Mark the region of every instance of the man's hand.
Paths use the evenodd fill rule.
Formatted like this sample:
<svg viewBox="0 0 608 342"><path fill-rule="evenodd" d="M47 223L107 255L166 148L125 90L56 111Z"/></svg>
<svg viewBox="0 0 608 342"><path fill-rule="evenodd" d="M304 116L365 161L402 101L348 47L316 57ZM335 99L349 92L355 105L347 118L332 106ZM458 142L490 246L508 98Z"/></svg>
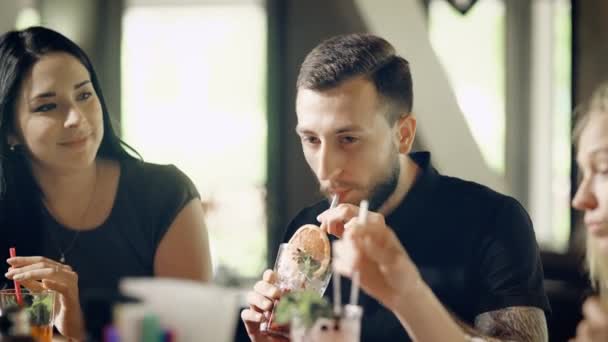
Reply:
<svg viewBox="0 0 608 342"><path fill-rule="evenodd" d="M386 226L383 215L373 212L368 212L366 222L362 223L357 220L359 208L349 204L343 204L322 214L321 220L327 224L328 230L338 233L342 231L343 240L334 242L334 265L336 272L349 276L358 269L360 278L360 285L364 291L378 300L391 310L395 309L401 301L406 300L404 297L411 293L422 282L418 270L411 260L392 229ZM346 222L341 227L339 222Z"/></svg>
<svg viewBox="0 0 608 342"><path fill-rule="evenodd" d="M329 233L340 238L343 236L345 229L345 225L354 218L356 219L359 213L359 207L348 203L342 203L333 208L328 209L316 217L321 224L320 227Z"/></svg>
<svg viewBox="0 0 608 342"><path fill-rule="evenodd" d="M262 322L267 322L270 316L275 300L279 298L281 294L279 288L274 285L276 281L276 275L272 270L268 269L263 274L263 279L257 282L254 286L253 290L247 294L247 301L250 309L246 309L241 312L241 317L245 325L248 335L253 342L270 342L287 341L284 339L275 337L265 334L260 331L260 326Z"/></svg>

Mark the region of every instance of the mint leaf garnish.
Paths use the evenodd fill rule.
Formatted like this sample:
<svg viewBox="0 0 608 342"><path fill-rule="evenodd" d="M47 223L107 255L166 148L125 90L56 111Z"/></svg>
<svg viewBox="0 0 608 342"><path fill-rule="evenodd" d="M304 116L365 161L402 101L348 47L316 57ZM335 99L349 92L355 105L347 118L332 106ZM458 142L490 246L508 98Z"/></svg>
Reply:
<svg viewBox="0 0 608 342"><path fill-rule="evenodd" d="M298 249L296 256L296 261L301 272L306 275L309 280L313 278L314 273L321 267L321 263L312 257L312 255L302 250Z"/></svg>
<svg viewBox="0 0 608 342"><path fill-rule="evenodd" d="M278 303L275 313L275 319L278 324L288 324L293 318L297 316L307 328L311 327L316 320L322 317L329 318L333 317L333 314L331 306L326 299L320 296L317 292L309 290L303 290L305 291L290 292L283 296Z"/></svg>

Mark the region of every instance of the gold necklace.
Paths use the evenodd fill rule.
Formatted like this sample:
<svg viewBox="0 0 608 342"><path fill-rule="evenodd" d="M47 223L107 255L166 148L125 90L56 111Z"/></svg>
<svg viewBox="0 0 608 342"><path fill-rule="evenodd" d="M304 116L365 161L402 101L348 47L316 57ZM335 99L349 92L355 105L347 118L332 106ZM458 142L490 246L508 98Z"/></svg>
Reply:
<svg viewBox="0 0 608 342"><path fill-rule="evenodd" d="M93 190L90 197L87 205L84 211L79 220L79 223L83 224L89 211L96 193L98 178L98 163L99 162L95 161L95 168ZM59 258L60 263L66 263L66 256L73 248L80 233L80 230L77 230L74 235L72 240L65 250L61 249L60 243L56 242L56 246L60 254L60 260ZM53 211L50 205L44 200L45 205L52 213Z"/></svg>

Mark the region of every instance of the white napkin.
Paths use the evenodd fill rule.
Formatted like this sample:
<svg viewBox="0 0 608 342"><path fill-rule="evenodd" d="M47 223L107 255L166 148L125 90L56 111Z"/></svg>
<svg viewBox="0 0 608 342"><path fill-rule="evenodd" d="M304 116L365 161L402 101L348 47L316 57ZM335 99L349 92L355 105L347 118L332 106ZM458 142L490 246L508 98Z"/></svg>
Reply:
<svg viewBox="0 0 608 342"><path fill-rule="evenodd" d="M120 289L122 293L142 300L145 312L157 315L163 328L169 327L176 332L177 340L186 342L193 341L209 341L226 342L233 341L238 315L238 291L213 285L204 285L198 282L165 278L126 278L120 282ZM120 332L123 327L138 326L138 322L116 322Z"/></svg>

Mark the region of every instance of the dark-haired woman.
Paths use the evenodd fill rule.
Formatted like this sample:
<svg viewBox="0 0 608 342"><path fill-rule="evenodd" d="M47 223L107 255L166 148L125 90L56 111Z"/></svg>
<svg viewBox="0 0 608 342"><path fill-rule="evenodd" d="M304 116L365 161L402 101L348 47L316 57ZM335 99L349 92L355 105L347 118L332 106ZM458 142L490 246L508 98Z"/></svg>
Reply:
<svg viewBox="0 0 608 342"><path fill-rule="evenodd" d="M12 31L0 36L0 253L8 261L2 264L6 273L5 284L15 279L30 289L51 289L58 292L58 309L54 326L66 337L80 341L85 335L80 303L87 295L115 289L120 278L134 276L152 276L175 277L206 281L211 279L211 265L207 236L199 194L189 178L172 165L163 166L146 163L128 153L124 144L113 130L97 77L87 56L76 44L57 32L41 27L34 27L21 31ZM18 258L8 258L8 249L11 245L17 248Z"/></svg>

